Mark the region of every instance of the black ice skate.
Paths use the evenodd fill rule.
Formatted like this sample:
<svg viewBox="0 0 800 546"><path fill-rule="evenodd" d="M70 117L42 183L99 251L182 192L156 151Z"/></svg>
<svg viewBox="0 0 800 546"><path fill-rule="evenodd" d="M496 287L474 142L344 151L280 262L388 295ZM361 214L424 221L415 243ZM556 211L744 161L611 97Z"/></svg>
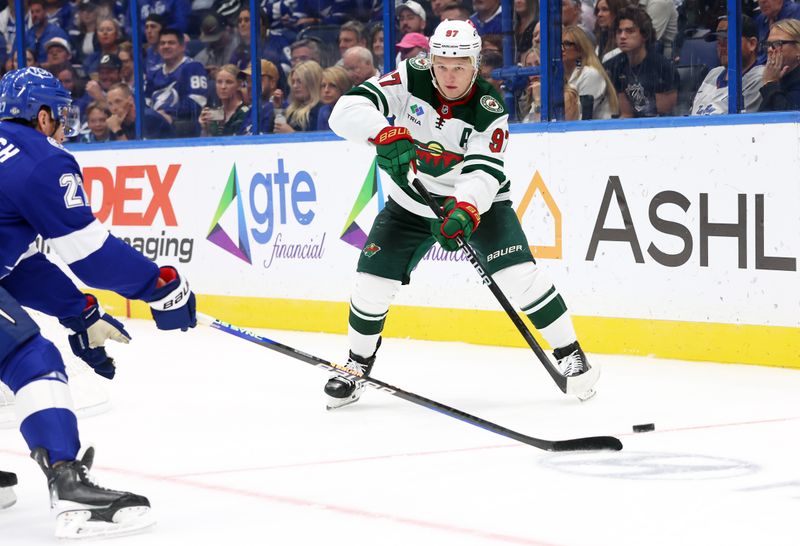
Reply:
<svg viewBox="0 0 800 546"><path fill-rule="evenodd" d="M17 477L14 473L0 471L0 509L5 509L16 503L16 497L12 487L18 484Z"/></svg>
<svg viewBox="0 0 800 546"><path fill-rule="evenodd" d="M593 387L599 378L600 372L599 366L590 366L583 351L580 346L578 341L564 347L555 349L553 354L557 362L556 365L561 373L568 378L567 389L567 394L575 394L581 401L585 401L593 397L596 393Z"/></svg>
<svg viewBox="0 0 800 546"><path fill-rule="evenodd" d="M327 409L330 410L354 403L360 398L361 394L366 387L362 383L350 378L340 375L334 375L328 381L325 386L324 390L327 396ZM357 355L350 351L348 360L344 367L351 371L355 374L361 376L368 376L375 362L377 350L380 346L380 337L373 356L368 357L364 357Z"/></svg>
<svg viewBox="0 0 800 546"><path fill-rule="evenodd" d="M47 477L51 500L51 507L56 514L56 538L78 538L130 534L155 524L150 511L150 505L147 498L132 493L112 490L101 487L93 480L89 473L94 457L94 448L89 447L81 459L50 465L47 451L41 448L35 449L31 455L41 467Z"/></svg>

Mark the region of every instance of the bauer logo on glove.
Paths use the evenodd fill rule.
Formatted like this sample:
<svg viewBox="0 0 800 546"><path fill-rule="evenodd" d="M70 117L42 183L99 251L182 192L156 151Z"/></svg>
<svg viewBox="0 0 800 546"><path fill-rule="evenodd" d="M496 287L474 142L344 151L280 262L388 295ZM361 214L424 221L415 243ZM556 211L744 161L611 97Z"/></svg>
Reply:
<svg viewBox="0 0 800 546"><path fill-rule="evenodd" d="M158 328L164 330L180 329L184 331L197 325L195 295L190 289L188 283L185 278L180 276L175 268L168 266L160 267L157 287L152 294L149 304L151 308L151 312Z"/></svg>
<svg viewBox="0 0 800 546"><path fill-rule="evenodd" d="M408 128L388 126L383 129L370 141L376 145L377 160L378 166L384 170L391 177L393 181L401 187L407 187L409 183L407 176L410 169L416 172L416 147Z"/></svg>

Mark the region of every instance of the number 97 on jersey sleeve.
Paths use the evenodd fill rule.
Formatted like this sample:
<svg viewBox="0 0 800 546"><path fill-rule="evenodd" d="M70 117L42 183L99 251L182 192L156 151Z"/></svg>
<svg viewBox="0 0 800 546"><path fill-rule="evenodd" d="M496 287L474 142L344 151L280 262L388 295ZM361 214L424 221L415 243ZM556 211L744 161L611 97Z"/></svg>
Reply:
<svg viewBox="0 0 800 546"><path fill-rule="evenodd" d="M489 150L494 153L499 153L504 152L508 142L509 134L508 130L504 130L500 128L496 128L493 132L491 137L491 141L489 145Z"/></svg>

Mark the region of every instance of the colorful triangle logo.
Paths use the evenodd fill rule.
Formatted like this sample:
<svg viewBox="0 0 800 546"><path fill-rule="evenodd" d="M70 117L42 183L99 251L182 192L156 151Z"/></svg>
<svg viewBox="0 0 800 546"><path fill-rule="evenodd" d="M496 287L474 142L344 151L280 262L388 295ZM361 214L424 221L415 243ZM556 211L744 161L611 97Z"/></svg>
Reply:
<svg viewBox="0 0 800 546"><path fill-rule="evenodd" d="M252 265L248 236L236 166L234 162L209 230L207 240L240 259ZM235 243L221 225L220 220L235 200L237 208L238 243Z"/></svg>
<svg viewBox="0 0 800 546"><path fill-rule="evenodd" d="M376 159L374 159L363 182L359 193L345 223L340 239L360 250L364 247L368 236L358 224L356 220L361 213L367 206L374 196L378 195L378 209L379 213L385 207L385 201Z"/></svg>

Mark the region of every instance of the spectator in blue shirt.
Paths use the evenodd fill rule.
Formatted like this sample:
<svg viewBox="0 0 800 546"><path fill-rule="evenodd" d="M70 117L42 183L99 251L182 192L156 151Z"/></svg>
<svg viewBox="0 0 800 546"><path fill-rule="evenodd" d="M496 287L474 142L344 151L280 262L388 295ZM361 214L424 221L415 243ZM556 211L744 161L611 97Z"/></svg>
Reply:
<svg viewBox="0 0 800 546"><path fill-rule="evenodd" d="M145 74L151 71L163 61L158 51L160 34L163 28L165 28L163 16L152 13L145 18L145 37L146 45L144 58L145 60Z"/></svg>
<svg viewBox="0 0 800 546"><path fill-rule="evenodd" d="M284 27L290 32L294 32L298 33L305 28L327 22L323 20L331 11L332 0L289 0L282 2L288 6L290 13L289 17L282 16Z"/></svg>
<svg viewBox="0 0 800 546"><path fill-rule="evenodd" d="M276 33L269 29L268 19L263 12L259 12L261 23L259 27L259 54L260 58L268 60L275 65L279 73L280 86L285 87L285 74L290 68L290 61L287 53L290 49L291 44L283 35ZM250 8L244 7L239 12L236 20L238 39L238 45L228 61L241 69L245 69L250 63Z"/></svg>
<svg viewBox="0 0 800 546"><path fill-rule="evenodd" d="M473 6L476 11L470 16L470 20L478 31L479 35L490 34L499 34L502 32L501 23L501 7L500 0L474 0Z"/></svg>
<svg viewBox="0 0 800 546"><path fill-rule="evenodd" d="M275 107L273 103L273 94L277 88L277 84L279 76L277 67L270 61L264 59L260 60L261 68L261 86L259 124L261 133L273 133ZM248 66L239 73L243 87L242 92L245 104L252 105L252 68ZM251 115L240 127L238 134L243 135L255 134ZM286 104L278 100L279 108L285 108Z"/></svg>
<svg viewBox="0 0 800 546"><path fill-rule="evenodd" d="M148 104L175 128L176 136L199 136L200 127L197 121L201 110L207 104L208 90L207 73L202 64L195 61L185 55L184 35L175 29L162 29L158 50L164 62L147 74L144 91Z"/></svg>
<svg viewBox="0 0 800 546"><path fill-rule="evenodd" d="M48 22L44 0L30 0L29 5L29 11L31 16L32 26L25 34L26 47L32 50L38 63L44 63L47 59L47 55L45 44L55 37L60 37L68 41L67 33L58 26Z"/></svg>
<svg viewBox="0 0 800 546"><path fill-rule="evenodd" d="M374 21L373 22L382 20L381 16L381 12L376 10L376 5L381 3L370 0L332 0L329 13L322 20L323 24L342 24L348 21L355 20L362 22Z"/></svg>
<svg viewBox="0 0 800 546"><path fill-rule="evenodd" d="M178 30L183 33L187 33L188 23L188 18L191 8L189 0L139 0L141 20L146 20L149 15L154 13L162 17L166 27Z"/></svg>
<svg viewBox="0 0 800 546"><path fill-rule="evenodd" d="M48 21L66 31L74 25L74 13L75 9L72 3L65 0L46 0L46 10Z"/></svg>
<svg viewBox="0 0 800 546"><path fill-rule="evenodd" d="M789 18L794 19L800 19L800 4L797 4L791 0L758 0L758 4L761 12L755 19L758 32L758 37L760 45L757 62L759 64L764 64L767 60L767 48L765 44L770 32L770 28L778 21Z"/></svg>

